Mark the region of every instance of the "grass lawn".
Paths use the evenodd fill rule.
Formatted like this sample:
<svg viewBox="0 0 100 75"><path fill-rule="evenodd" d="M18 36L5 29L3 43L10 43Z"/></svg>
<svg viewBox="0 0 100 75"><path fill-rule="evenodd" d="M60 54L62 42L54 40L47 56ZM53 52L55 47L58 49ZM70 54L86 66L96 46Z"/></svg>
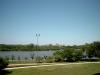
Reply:
<svg viewBox="0 0 100 75"><path fill-rule="evenodd" d="M31 68L23 69L9 70L13 72L10 73L6 75L94 75L96 73L100 73L100 63L88 63L86 64L79 64L65 65L53 66L39 67Z"/></svg>

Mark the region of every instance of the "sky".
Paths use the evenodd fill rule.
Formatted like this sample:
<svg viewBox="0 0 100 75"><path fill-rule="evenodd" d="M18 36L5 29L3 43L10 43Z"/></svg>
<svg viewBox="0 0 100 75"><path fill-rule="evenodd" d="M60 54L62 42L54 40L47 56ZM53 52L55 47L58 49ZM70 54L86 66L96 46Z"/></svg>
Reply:
<svg viewBox="0 0 100 75"><path fill-rule="evenodd" d="M0 43L3 44L27 44L32 43L36 44L37 39L36 34L40 34L40 36L38 38L39 44L53 44L72 45L79 45L87 43L90 43L94 41L100 41L100 0L0 0Z"/></svg>

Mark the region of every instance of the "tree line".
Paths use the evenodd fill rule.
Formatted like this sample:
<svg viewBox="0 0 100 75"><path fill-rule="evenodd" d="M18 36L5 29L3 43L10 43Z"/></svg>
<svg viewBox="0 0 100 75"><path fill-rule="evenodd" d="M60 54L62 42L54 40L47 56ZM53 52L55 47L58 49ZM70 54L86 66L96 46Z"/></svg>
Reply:
<svg viewBox="0 0 100 75"><path fill-rule="evenodd" d="M54 61L69 61L67 62L74 61L93 61L97 60L95 61L100 60L100 42L99 41L95 41L95 42L88 44L84 44L86 45L79 46L79 48L76 47L76 48L71 47L73 48L66 48L63 50L56 51L54 54L56 60Z"/></svg>
<svg viewBox="0 0 100 75"><path fill-rule="evenodd" d="M46 51L51 50L59 50L72 49L82 49L84 52L86 50L90 55L89 57L93 56L92 55L96 55L100 50L100 41L95 41L91 43L87 43L83 45L75 45L71 46L69 45L67 46L58 44L54 45L51 44L47 45L42 45L28 44L23 45L21 44L15 44L17 45L9 44L0 44L0 51L41 51L48 50Z"/></svg>
<svg viewBox="0 0 100 75"><path fill-rule="evenodd" d="M0 44L0 51L43 51L48 50L46 51L51 50L61 50L67 48L79 48L81 46L75 46L77 45L71 46L59 45L60 44L52 45L53 44L46 45L42 45L28 44L24 45L20 44L12 45L14 44L9 45L11 44Z"/></svg>
<svg viewBox="0 0 100 75"><path fill-rule="evenodd" d="M5 44L0 44L0 51L38 51L51 50L57 50L61 49L62 46L58 45L51 45L53 44L46 45L42 45L28 44L24 45L20 44L15 45L11 45L7 44L9 45Z"/></svg>

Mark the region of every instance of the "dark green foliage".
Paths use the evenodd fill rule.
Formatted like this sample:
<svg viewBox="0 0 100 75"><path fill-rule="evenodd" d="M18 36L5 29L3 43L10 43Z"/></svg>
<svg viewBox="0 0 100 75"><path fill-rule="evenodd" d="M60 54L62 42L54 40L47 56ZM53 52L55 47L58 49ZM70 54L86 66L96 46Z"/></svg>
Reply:
<svg viewBox="0 0 100 75"><path fill-rule="evenodd" d="M73 61L73 54L74 50L72 49L67 49L63 51L63 57L65 60L70 62Z"/></svg>
<svg viewBox="0 0 100 75"><path fill-rule="evenodd" d="M75 45L71 46L59 45L60 44L52 45L53 44L45 45L38 45L38 49L37 50L37 45L33 44L29 44L23 45L19 44L17 45L9 45L11 44L8 45L4 44L0 44L0 51L32 51L41 50L39 51L46 50L59 50L72 49L83 49L83 51L86 50L88 51L86 52L90 54L89 55L90 58L92 55L99 56L100 58L100 41L95 41L95 42L88 44L87 43L84 45L77 45L79 46ZM91 52L91 51L92 51L93 52ZM94 53L96 54L93 54ZM90 53L89 53L89 52L90 52Z"/></svg>
<svg viewBox="0 0 100 75"><path fill-rule="evenodd" d="M95 56L100 57L100 42L96 41L98 42L94 42L93 44L95 52Z"/></svg>
<svg viewBox="0 0 100 75"><path fill-rule="evenodd" d="M98 41L96 42L94 42L90 44L88 44L77 46L73 45L75 46L70 46L64 47L64 50L61 50L60 52L60 50L54 53L55 61L59 61L64 60L69 62L74 61L78 61L82 60L89 61L96 61L100 60L100 42ZM82 59L83 58L85 59Z"/></svg>
<svg viewBox="0 0 100 75"><path fill-rule="evenodd" d="M51 63L54 62L53 58L54 57L51 56L47 57L46 61L47 63Z"/></svg>
<svg viewBox="0 0 100 75"><path fill-rule="evenodd" d="M74 50L73 56L73 60L76 61L80 61L81 60L83 55L82 50Z"/></svg>
<svg viewBox="0 0 100 75"><path fill-rule="evenodd" d="M0 71L7 67L8 66L8 62L4 59L0 57Z"/></svg>
<svg viewBox="0 0 100 75"><path fill-rule="evenodd" d="M96 56L94 57L99 57L100 59L100 42L98 41L96 42L94 42L90 44L87 48L87 53L90 58Z"/></svg>
<svg viewBox="0 0 100 75"><path fill-rule="evenodd" d="M32 44L20 45L22 44L12 45L7 44L9 45L5 44L0 44L0 51L37 51L35 50L43 51L48 50L46 51L51 50L56 50L54 51L58 50L62 50L72 48L77 49L81 48L81 46L77 46L75 45L71 46L59 45L60 44L52 45L53 44L45 45L38 45L38 49L37 50L37 45Z"/></svg>
<svg viewBox="0 0 100 75"><path fill-rule="evenodd" d="M48 45L40 45L42 46L38 45L38 46L33 44L21 45L22 44L18 45L12 45L0 44L0 51L33 51L40 50L38 51L49 50L59 50L63 47L57 44L58 45L50 45L52 44ZM37 47L38 47L38 48L37 49Z"/></svg>
<svg viewBox="0 0 100 75"><path fill-rule="evenodd" d="M54 53L55 61L57 62L62 61L66 61L70 62L77 61L81 60L82 56L82 50L74 50L76 49L68 48L70 49L66 49L62 51L57 51Z"/></svg>
<svg viewBox="0 0 100 75"><path fill-rule="evenodd" d="M52 55L54 55L55 61L56 62L64 61L63 60L63 51L57 51Z"/></svg>

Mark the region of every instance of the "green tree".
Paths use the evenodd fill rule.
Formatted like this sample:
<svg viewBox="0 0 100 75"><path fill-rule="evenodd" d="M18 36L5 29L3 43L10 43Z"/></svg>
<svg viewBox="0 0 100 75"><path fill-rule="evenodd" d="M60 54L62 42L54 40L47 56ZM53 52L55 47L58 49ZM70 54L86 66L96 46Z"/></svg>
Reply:
<svg viewBox="0 0 100 75"><path fill-rule="evenodd" d="M7 61L4 59L0 57L0 71L7 67L8 65L8 61Z"/></svg>
<svg viewBox="0 0 100 75"><path fill-rule="evenodd" d="M96 56L94 57L99 57L100 59L100 42L98 41L92 43L88 46L87 51L88 57L90 58Z"/></svg>
<svg viewBox="0 0 100 75"><path fill-rule="evenodd" d="M67 49L63 51L64 53L63 52L63 57L66 61L70 62L73 61L73 55L74 49Z"/></svg>
<svg viewBox="0 0 100 75"><path fill-rule="evenodd" d="M94 42L93 43L93 48L95 51L95 55L96 57L100 57L100 42L98 41Z"/></svg>
<svg viewBox="0 0 100 75"><path fill-rule="evenodd" d="M52 56L48 56L50 57L47 57L46 61L47 63L51 63L55 61L54 60Z"/></svg>
<svg viewBox="0 0 100 75"><path fill-rule="evenodd" d="M53 54L55 61L56 62L63 61L63 53L64 55L63 51L59 50L61 51L57 51Z"/></svg>
<svg viewBox="0 0 100 75"><path fill-rule="evenodd" d="M94 51L93 46L90 46L87 51L88 57L91 58L94 56L95 52L95 49Z"/></svg>
<svg viewBox="0 0 100 75"><path fill-rule="evenodd" d="M53 54L55 58L55 61L59 61L57 62L64 60L69 62L74 61L78 61L82 59L82 52L84 52L80 49L76 49L70 48L68 49L69 48L66 49L62 51L63 50L57 51Z"/></svg>
<svg viewBox="0 0 100 75"><path fill-rule="evenodd" d="M77 61L81 60L83 55L83 51L81 50L74 50L73 56L73 60L76 61Z"/></svg>

